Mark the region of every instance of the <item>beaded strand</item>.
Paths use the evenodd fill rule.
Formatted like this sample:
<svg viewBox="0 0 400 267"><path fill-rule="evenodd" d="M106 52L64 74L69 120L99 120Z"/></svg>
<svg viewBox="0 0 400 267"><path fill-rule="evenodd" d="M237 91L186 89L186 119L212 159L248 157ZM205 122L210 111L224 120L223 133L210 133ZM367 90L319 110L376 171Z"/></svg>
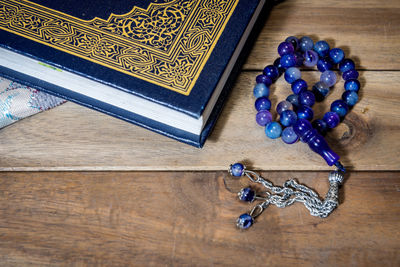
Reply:
<svg viewBox="0 0 400 267"><path fill-rule="evenodd" d="M338 48L330 49L329 44L325 41L319 41L314 44L311 38L306 36L301 38L300 40L293 36L290 36L278 46L278 54L281 56L275 60L273 65L266 66L262 74L256 77L256 84L254 88L253 93L256 98L255 105L257 112L256 117L256 121L260 126L264 126L266 135L271 139L275 139L281 137L285 143L290 144L296 143L299 139L292 127L298 119L305 119L310 121L314 118L314 113L312 107L316 101L320 102L324 100L330 90L336 83L337 79L336 74L331 70L338 64L339 69L345 82L344 87L345 91L342 95L342 99L332 102L329 112L325 113L322 119L317 119L312 122L312 126L323 136L329 129L336 127L349 111L358 101L358 92L360 88L360 83L358 80L359 73L355 69L355 64L351 59L345 58L345 54L342 49ZM291 86L293 93L277 105L276 111L280 118L279 122L273 121L270 111L271 107L271 101L269 100L270 86L284 73L284 78ZM308 90L307 82L301 79L301 73L298 66L313 67L316 65L321 74L320 81L313 85L312 90Z"/></svg>

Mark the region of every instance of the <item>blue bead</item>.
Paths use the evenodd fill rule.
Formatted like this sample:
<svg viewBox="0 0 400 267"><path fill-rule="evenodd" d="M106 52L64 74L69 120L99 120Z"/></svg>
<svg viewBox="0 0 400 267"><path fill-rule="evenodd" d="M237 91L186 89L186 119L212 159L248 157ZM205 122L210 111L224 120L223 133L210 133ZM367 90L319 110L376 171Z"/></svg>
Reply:
<svg viewBox="0 0 400 267"><path fill-rule="evenodd" d="M295 67L290 67L292 68L288 68L285 72L285 79L288 83L292 83L297 80L301 78L301 73L299 69Z"/></svg>
<svg viewBox="0 0 400 267"><path fill-rule="evenodd" d="M271 113L267 110L260 110L256 115L256 121L260 126L264 126L271 122L272 121L272 117Z"/></svg>
<svg viewBox="0 0 400 267"><path fill-rule="evenodd" d="M279 77L279 73L278 68L272 65L269 65L265 67L263 73L273 81L277 79Z"/></svg>
<svg viewBox="0 0 400 267"><path fill-rule="evenodd" d="M286 127L291 126L297 121L297 116L295 112L291 110L284 110L280 115L280 121L282 125Z"/></svg>
<svg viewBox="0 0 400 267"><path fill-rule="evenodd" d="M312 122L312 127L318 131L321 135L325 135L327 131L328 127L326 123L326 122L322 121L324 120L317 119Z"/></svg>
<svg viewBox="0 0 400 267"><path fill-rule="evenodd" d="M298 95L294 94L290 95L286 98L286 101L290 102L294 107L300 106L299 105L299 99Z"/></svg>
<svg viewBox="0 0 400 267"><path fill-rule="evenodd" d="M286 69L295 66L297 62L296 56L293 54L287 54L283 56L282 56L280 60L280 63L282 67Z"/></svg>
<svg viewBox="0 0 400 267"><path fill-rule="evenodd" d="M337 80L337 77L335 72L333 71L327 70L323 72L320 77L320 81L326 84L327 86L331 87L335 85Z"/></svg>
<svg viewBox="0 0 400 267"><path fill-rule="evenodd" d="M360 88L360 83L359 81L355 79L350 79L352 80L347 80L344 84L344 86L345 90L349 91L353 91L358 92Z"/></svg>
<svg viewBox="0 0 400 267"><path fill-rule="evenodd" d="M257 84L256 84L253 90L253 93L256 98L263 97L268 97L270 92L269 88L264 84L263 83L259 83Z"/></svg>
<svg viewBox="0 0 400 267"><path fill-rule="evenodd" d="M304 105L310 107L312 107L313 106L315 102L315 98L314 94L310 91L305 91L299 94L299 101L300 105Z"/></svg>
<svg viewBox="0 0 400 267"><path fill-rule="evenodd" d="M338 114L334 112L327 112L323 117L323 121L326 123L329 128L335 128L340 122L340 118Z"/></svg>
<svg viewBox="0 0 400 267"><path fill-rule="evenodd" d="M241 189L241 190L238 194L239 198L241 201L250 202L254 201L255 197L255 191L249 187Z"/></svg>
<svg viewBox="0 0 400 267"><path fill-rule="evenodd" d="M295 81L291 84L291 88L293 92L293 93L298 94L307 90L308 86L306 82L302 79L299 79Z"/></svg>
<svg viewBox="0 0 400 267"><path fill-rule="evenodd" d="M290 37L287 37L285 41L291 43L296 51L297 49L298 51L299 46L299 42L298 38L297 38L293 36L288 36Z"/></svg>
<svg viewBox="0 0 400 267"><path fill-rule="evenodd" d="M254 221L254 219L248 214L241 214L237 220L237 227L241 229L247 229L253 225Z"/></svg>
<svg viewBox="0 0 400 267"><path fill-rule="evenodd" d="M284 143L285 142L287 144L292 144L298 141L299 138L297 134L294 132L293 127L288 127L284 129L282 133L282 137L281 137Z"/></svg>
<svg viewBox="0 0 400 267"><path fill-rule="evenodd" d="M243 176L245 168L243 164L239 163L236 163L230 166L230 168L229 173L233 176L238 177Z"/></svg>
<svg viewBox="0 0 400 267"><path fill-rule="evenodd" d="M304 60L303 64L308 67L312 67L316 65L319 59L319 57L317 53L315 51L311 50L307 50L304 54L303 56Z"/></svg>
<svg viewBox="0 0 400 267"><path fill-rule="evenodd" d="M347 104L342 100L337 100L333 102L332 102L330 110L333 112L337 113L340 116L338 117L343 117L347 114L349 109Z"/></svg>
<svg viewBox="0 0 400 267"><path fill-rule="evenodd" d="M313 119L314 113L312 109L310 107L306 106L300 106L297 110L297 115L298 119L303 119L311 121Z"/></svg>
<svg viewBox="0 0 400 267"><path fill-rule="evenodd" d="M275 139L280 137L282 132L282 128L280 124L277 122L270 122L270 123L266 125L265 132L268 138Z"/></svg>
<svg viewBox="0 0 400 267"><path fill-rule="evenodd" d="M255 107L257 111L266 110L270 110L271 106L271 102L268 98L264 97L259 97L261 98L257 98L257 100L255 102Z"/></svg>
<svg viewBox="0 0 400 267"><path fill-rule="evenodd" d="M330 89L329 88L325 83L321 82L318 82L312 87L312 91L315 97L316 101L321 102L319 101L323 101L329 92Z"/></svg>
<svg viewBox="0 0 400 267"><path fill-rule="evenodd" d="M309 37L307 36L305 36L301 38L299 44L301 51L306 52L304 51L310 50L312 49L314 44L313 45L313 40Z"/></svg>
<svg viewBox="0 0 400 267"><path fill-rule="evenodd" d="M280 43L278 47L278 54L281 56L288 54L290 54L294 53L295 50L293 46L290 42L285 42L287 41Z"/></svg>
<svg viewBox="0 0 400 267"><path fill-rule="evenodd" d="M359 98L357 93L354 91L345 91L342 95L342 100L350 107L354 106L358 101Z"/></svg>
<svg viewBox="0 0 400 267"><path fill-rule="evenodd" d="M272 84L272 80L268 77L265 75L261 74L257 76L256 79L256 83L262 83L266 85L266 86L270 86Z"/></svg>
<svg viewBox="0 0 400 267"><path fill-rule="evenodd" d="M313 48L315 52L317 52L320 57L324 57L328 55L330 47L328 43L327 42L322 40L315 43Z"/></svg>
<svg viewBox="0 0 400 267"><path fill-rule="evenodd" d="M338 48L334 48L329 51L329 56L333 62L333 63L338 64L344 59L345 55L344 51L342 49Z"/></svg>
<svg viewBox="0 0 400 267"><path fill-rule="evenodd" d="M274 61L273 65L278 68L279 75L280 75L285 72L285 68L283 68L280 62L281 58L280 57L278 58Z"/></svg>
<svg viewBox="0 0 400 267"><path fill-rule="evenodd" d="M339 70L343 73L352 69L355 69L355 65L353 61L350 59L347 58L343 60L339 65Z"/></svg>
<svg viewBox="0 0 400 267"><path fill-rule="evenodd" d="M345 81L352 79L358 79L359 75L358 71L354 70L356 69L352 69L350 70L349 70L343 73L342 76Z"/></svg>
<svg viewBox="0 0 400 267"><path fill-rule="evenodd" d="M333 62L331 62L330 58L326 57L324 58L320 58L317 63L317 67L320 72L323 72L327 70L331 70L333 67Z"/></svg>
<svg viewBox="0 0 400 267"><path fill-rule="evenodd" d="M279 115L283 112L283 111L292 109L293 105L288 101L282 101L277 105L276 110Z"/></svg>

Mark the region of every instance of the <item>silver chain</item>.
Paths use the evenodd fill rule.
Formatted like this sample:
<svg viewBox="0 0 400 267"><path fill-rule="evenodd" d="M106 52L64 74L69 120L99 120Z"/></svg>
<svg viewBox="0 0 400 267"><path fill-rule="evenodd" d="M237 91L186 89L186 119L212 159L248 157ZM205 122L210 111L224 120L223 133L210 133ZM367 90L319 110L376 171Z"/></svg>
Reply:
<svg viewBox="0 0 400 267"><path fill-rule="evenodd" d="M249 215L255 218L261 214L264 210L267 207L271 204L281 208L287 207L297 202L302 202L310 212L311 215L323 218L327 217L338 205L338 195L339 187L343 182L343 174L339 170L331 172L329 176L329 189L324 200L321 200L317 193L307 186L297 183L295 179L287 180L282 186L276 186L253 171L245 170L244 173L251 181L263 185L268 191L264 192L265 196L259 196L255 198L264 200L263 202L255 206L251 211Z"/></svg>

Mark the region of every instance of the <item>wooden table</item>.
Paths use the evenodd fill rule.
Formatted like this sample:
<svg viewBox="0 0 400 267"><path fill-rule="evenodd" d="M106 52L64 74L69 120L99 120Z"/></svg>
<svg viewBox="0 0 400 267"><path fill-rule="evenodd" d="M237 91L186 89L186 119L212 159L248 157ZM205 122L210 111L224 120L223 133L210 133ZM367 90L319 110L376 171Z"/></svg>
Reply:
<svg viewBox="0 0 400 267"><path fill-rule="evenodd" d="M209 266L216 265L239 266L295 266L299 265L320 266L400 266L400 145L400 90L400 0L324 1L288 0L274 7L246 62L214 131L202 150L185 145L135 126L70 103L21 121L0 131L0 266L49 265L92 265L115 266L139 265L160 266ZM341 205L329 218L323 219L310 216L302 204L297 204L286 209L268 208L252 228L246 231L237 231L234 221L238 215L250 209L250 205L238 203L235 193L248 182L230 178L225 169L232 163L240 160L261 171L264 176L279 184L294 176L323 194L327 189L328 169L322 160L301 143L290 146L278 141L268 140L255 124L251 92L255 76L276 57L276 46L288 35L309 35L315 39L325 39L333 46L340 47L355 60L360 69L362 88L360 101L337 129L328 135L328 141L351 170L341 191ZM343 81L340 81L326 102L315 107L317 117L327 111L329 102L341 95ZM280 79L271 94L274 103L288 94L288 86ZM308 71L303 74L310 85L318 79L318 71Z"/></svg>

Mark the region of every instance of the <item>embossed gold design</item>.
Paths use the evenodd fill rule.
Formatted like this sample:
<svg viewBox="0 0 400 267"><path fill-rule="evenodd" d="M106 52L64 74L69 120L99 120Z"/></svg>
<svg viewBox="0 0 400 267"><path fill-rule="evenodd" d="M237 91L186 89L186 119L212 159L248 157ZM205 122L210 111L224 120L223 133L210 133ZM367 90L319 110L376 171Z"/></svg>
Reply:
<svg viewBox="0 0 400 267"><path fill-rule="evenodd" d="M233 12L239 0L174 0L163 3L151 3L146 10L135 6L130 13L122 15L111 14L107 20L96 18L86 21L32 2L23 0L0 0L0 28L35 41L141 79L188 96Z"/></svg>

